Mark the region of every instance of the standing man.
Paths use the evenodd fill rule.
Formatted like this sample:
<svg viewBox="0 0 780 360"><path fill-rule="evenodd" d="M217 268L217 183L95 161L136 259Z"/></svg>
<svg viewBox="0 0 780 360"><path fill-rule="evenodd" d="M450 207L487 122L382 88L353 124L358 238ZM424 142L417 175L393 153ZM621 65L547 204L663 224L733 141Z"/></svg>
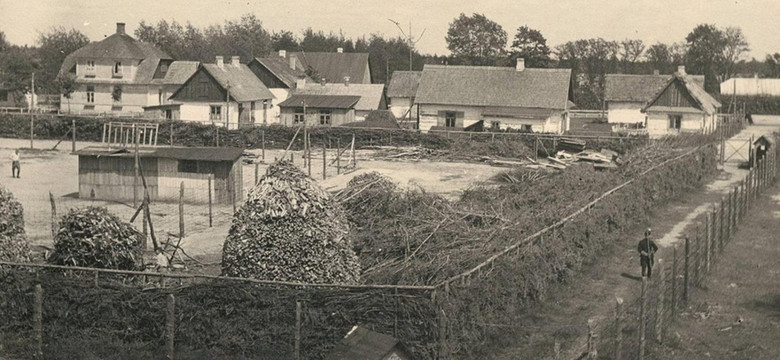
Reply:
<svg viewBox="0 0 780 360"><path fill-rule="evenodd" d="M12 162L12 177L17 178L21 177L20 176L20 158L19 151L17 148L10 156L10 158Z"/></svg>
<svg viewBox="0 0 780 360"><path fill-rule="evenodd" d="M657 245L650 239L651 235L651 229L649 228L645 231L644 238L638 243L638 251L640 254L640 261L642 272L642 277L646 276L649 278L651 277L653 262L653 255L658 249Z"/></svg>

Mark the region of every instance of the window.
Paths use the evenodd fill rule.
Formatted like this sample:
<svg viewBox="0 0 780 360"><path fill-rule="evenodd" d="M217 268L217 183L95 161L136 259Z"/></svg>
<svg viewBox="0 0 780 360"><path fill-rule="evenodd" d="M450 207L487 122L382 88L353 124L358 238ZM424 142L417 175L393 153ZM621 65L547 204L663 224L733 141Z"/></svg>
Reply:
<svg viewBox="0 0 780 360"><path fill-rule="evenodd" d="M88 60L86 64L85 75L83 76L90 78L94 78L95 76L95 61L91 60Z"/></svg>
<svg viewBox="0 0 780 360"><path fill-rule="evenodd" d="M446 112L445 115L445 127L456 127L456 113L454 112Z"/></svg>
<svg viewBox="0 0 780 360"><path fill-rule="evenodd" d="M295 108L294 113L294 124L299 124L304 122L305 116L303 109L304 108Z"/></svg>
<svg viewBox="0 0 780 360"><path fill-rule="evenodd" d="M674 129L679 130L681 127L681 123L682 115L668 115L669 123L669 129Z"/></svg>
<svg viewBox="0 0 780 360"><path fill-rule="evenodd" d="M200 91L199 96L202 97L208 97L209 86L208 81L207 79L201 79L199 85L200 85L199 89Z"/></svg>
<svg viewBox="0 0 780 360"><path fill-rule="evenodd" d="M90 111L95 110L95 106L93 105L84 105L84 110L86 111Z"/></svg>
<svg viewBox="0 0 780 360"><path fill-rule="evenodd" d="M496 131L500 130L500 122L498 121L492 121L490 127L490 128L492 131Z"/></svg>
<svg viewBox="0 0 780 360"><path fill-rule="evenodd" d="M87 85L86 90L86 99L87 103L94 103L95 101L95 86L93 85Z"/></svg>
<svg viewBox="0 0 780 360"><path fill-rule="evenodd" d="M122 77L122 66L121 62L117 62L119 61L115 62L113 69L113 76L116 77Z"/></svg>
<svg viewBox="0 0 780 360"><path fill-rule="evenodd" d="M198 173L198 165L197 161L191 160L179 160L178 163L178 172L183 173Z"/></svg>
<svg viewBox="0 0 780 360"><path fill-rule="evenodd" d="M158 90L158 104L160 104L160 105L164 104L163 90L159 89L161 90Z"/></svg>
<svg viewBox="0 0 780 360"><path fill-rule="evenodd" d="M524 124L522 128L522 130L528 132L532 132L532 125L526 124Z"/></svg>
<svg viewBox="0 0 780 360"><path fill-rule="evenodd" d="M165 119L170 120L174 119L173 118L173 114L171 109L166 109L165 112Z"/></svg>
<svg viewBox="0 0 780 360"><path fill-rule="evenodd" d="M331 111L329 110L321 110L319 114L320 124L321 125L331 125Z"/></svg>
<svg viewBox="0 0 780 360"><path fill-rule="evenodd" d="M122 90L121 86L114 86L112 92L112 98L114 102L121 102L122 100L122 94L123 90Z"/></svg>
<svg viewBox="0 0 780 360"><path fill-rule="evenodd" d="M122 106L120 105L114 105L111 107L111 111L114 112L121 112L122 110Z"/></svg>
<svg viewBox="0 0 780 360"><path fill-rule="evenodd" d="M221 118L222 106L220 105L211 105L210 108L209 119L212 120L220 120Z"/></svg>
<svg viewBox="0 0 780 360"><path fill-rule="evenodd" d="M168 65L166 64L161 64L161 71L163 74L167 73L168 69Z"/></svg>

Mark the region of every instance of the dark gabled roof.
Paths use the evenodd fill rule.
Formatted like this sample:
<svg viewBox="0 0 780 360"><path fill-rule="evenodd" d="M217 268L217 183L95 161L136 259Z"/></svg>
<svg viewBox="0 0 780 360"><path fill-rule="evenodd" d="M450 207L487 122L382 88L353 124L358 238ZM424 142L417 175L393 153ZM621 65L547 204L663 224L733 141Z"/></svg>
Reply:
<svg viewBox="0 0 780 360"><path fill-rule="evenodd" d="M367 111L380 109L383 103L384 97L384 84L352 84L346 85L342 83L335 83L333 84L307 84L301 89L294 90L294 94L321 95L340 95L357 96L361 99L355 106L355 110Z"/></svg>
<svg viewBox="0 0 780 360"><path fill-rule="evenodd" d="M242 64L236 66L229 63L225 63L221 68L216 64L202 64L200 68L205 71L214 78L218 85L224 89L228 89L228 84L231 98L238 102L255 101L276 98L268 89L246 65Z"/></svg>
<svg viewBox="0 0 780 360"><path fill-rule="evenodd" d="M392 73L390 82L388 86L387 95L389 97L401 97L408 98L415 97L420 81L422 75L422 71L396 71Z"/></svg>
<svg viewBox="0 0 780 360"><path fill-rule="evenodd" d="M126 83L136 83L145 84L151 81L160 61L164 58L168 60L172 59L169 55L152 44L139 41L124 33L116 33L100 41L90 43L82 47L66 56L60 69L60 73L65 73L71 71L76 65L78 59L98 59L103 58L130 61L130 62L137 61L137 71L134 79L129 79Z"/></svg>
<svg viewBox="0 0 780 360"><path fill-rule="evenodd" d="M607 74L605 78L605 101L634 102L639 102L644 103L648 101L669 83L674 75L643 75L621 74ZM692 75L688 75L693 81L698 83L703 87L704 80L704 76Z"/></svg>
<svg viewBox="0 0 780 360"><path fill-rule="evenodd" d="M400 346L399 341L391 336L375 332L359 326L355 326L344 338L341 342L334 347L326 357L327 360L382 360L391 353L396 346Z"/></svg>
<svg viewBox="0 0 780 360"><path fill-rule="evenodd" d="M277 105L280 107L302 107L304 103L308 107L317 108L340 109L353 109L360 99L360 96L332 95L315 95L295 94Z"/></svg>
<svg viewBox="0 0 780 360"><path fill-rule="evenodd" d="M571 69L545 69L527 68L522 71L506 67L425 65L417 92L415 103L420 104L521 107L555 109L563 110L567 108L571 73Z"/></svg>
<svg viewBox="0 0 780 360"><path fill-rule="evenodd" d="M178 85L184 84L197 70L200 64L199 62L195 61L174 61L169 67L164 79L163 80L163 84Z"/></svg>
<svg viewBox="0 0 780 360"><path fill-rule="evenodd" d="M243 149L237 148L223 147L219 148L213 147L143 147L139 149L139 157L152 158L167 158L181 160L220 161L235 161L241 157L243 153ZM134 157L134 153L133 149L123 148L110 150L106 147L93 146L81 149L71 154L75 155L96 156L121 157Z"/></svg>
<svg viewBox="0 0 780 360"><path fill-rule="evenodd" d="M641 110L645 113L648 109L658 111L675 111L680 108L667 109L666 107L654 106L653 105L662 94L675 82L679 82L699 106L701 110L708 114L715 114L721 105L717 100L704 90L703 86L692 76L682 73L684 74L675 73L667 82L667 84L654 95Z"/></svg>
<svg viewBox="0 0 780 360"><path fill-rule="evenodd" d="M332 83L343 82L345 76L349 76L352 83L371 83L371 79L365 79L367 72L370 77L369 64L369 53L361 53L298 52L291 52L286 55L296 57L302 65L304 70L310 67L315 70L319 77L324 77L328 83ZM320 79L313 79L316 81L322 80Z"/></svg>
<svg viewBox="0 0 780 360"><path fill-rule="evenodd" d="M260 58L256 58L252 60L265 68L279 80L285 84L289 88L293 88L296 82L299 77L306 77L306 74L302 66L296 62L296 69L292 69L289 63L289 60L278 56L269 56L271 57ZM311 79L307 79L307 81L312 81Z"/></svg>
<svg viewBox="0 0 780 360"><path fill-rule="evenodd" d="M393 129L401 129L394 114L389 110L374 110L367 114L364 121L359 121L342 124L341 127L358 128L370 128Z"/></svg>

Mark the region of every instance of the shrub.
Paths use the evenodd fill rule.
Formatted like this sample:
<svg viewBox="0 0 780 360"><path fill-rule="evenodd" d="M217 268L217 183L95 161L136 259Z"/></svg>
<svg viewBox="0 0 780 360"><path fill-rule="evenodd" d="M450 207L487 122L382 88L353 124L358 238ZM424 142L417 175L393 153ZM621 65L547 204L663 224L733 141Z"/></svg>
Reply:
<svg viewBox="0 0 780 360"><path fill-rule="evenodd" d="M0 260L14 262L27 262L31 260L31 252L25 236L23 210L22 205L14 198L12 193L0 185Z"/></svg>

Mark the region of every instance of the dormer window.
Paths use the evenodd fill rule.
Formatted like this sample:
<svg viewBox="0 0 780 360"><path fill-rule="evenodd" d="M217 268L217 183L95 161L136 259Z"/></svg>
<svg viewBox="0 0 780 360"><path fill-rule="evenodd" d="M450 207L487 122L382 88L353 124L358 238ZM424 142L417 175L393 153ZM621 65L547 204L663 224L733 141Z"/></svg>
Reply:
<svg viewBox="0 0 780 360"><path fill-rule="evenodd" d="M117 62L119 61L115 62L113 69L113 77L122 77L122 66L121 62Z"/></svg>
<svg viewBox="0 0 780 360"><path fill-rule="evenodd" d="M85 72L84 76L88 78L94 78L95 76L95 61L93 60L88 60L86 63Z"/></svg>

